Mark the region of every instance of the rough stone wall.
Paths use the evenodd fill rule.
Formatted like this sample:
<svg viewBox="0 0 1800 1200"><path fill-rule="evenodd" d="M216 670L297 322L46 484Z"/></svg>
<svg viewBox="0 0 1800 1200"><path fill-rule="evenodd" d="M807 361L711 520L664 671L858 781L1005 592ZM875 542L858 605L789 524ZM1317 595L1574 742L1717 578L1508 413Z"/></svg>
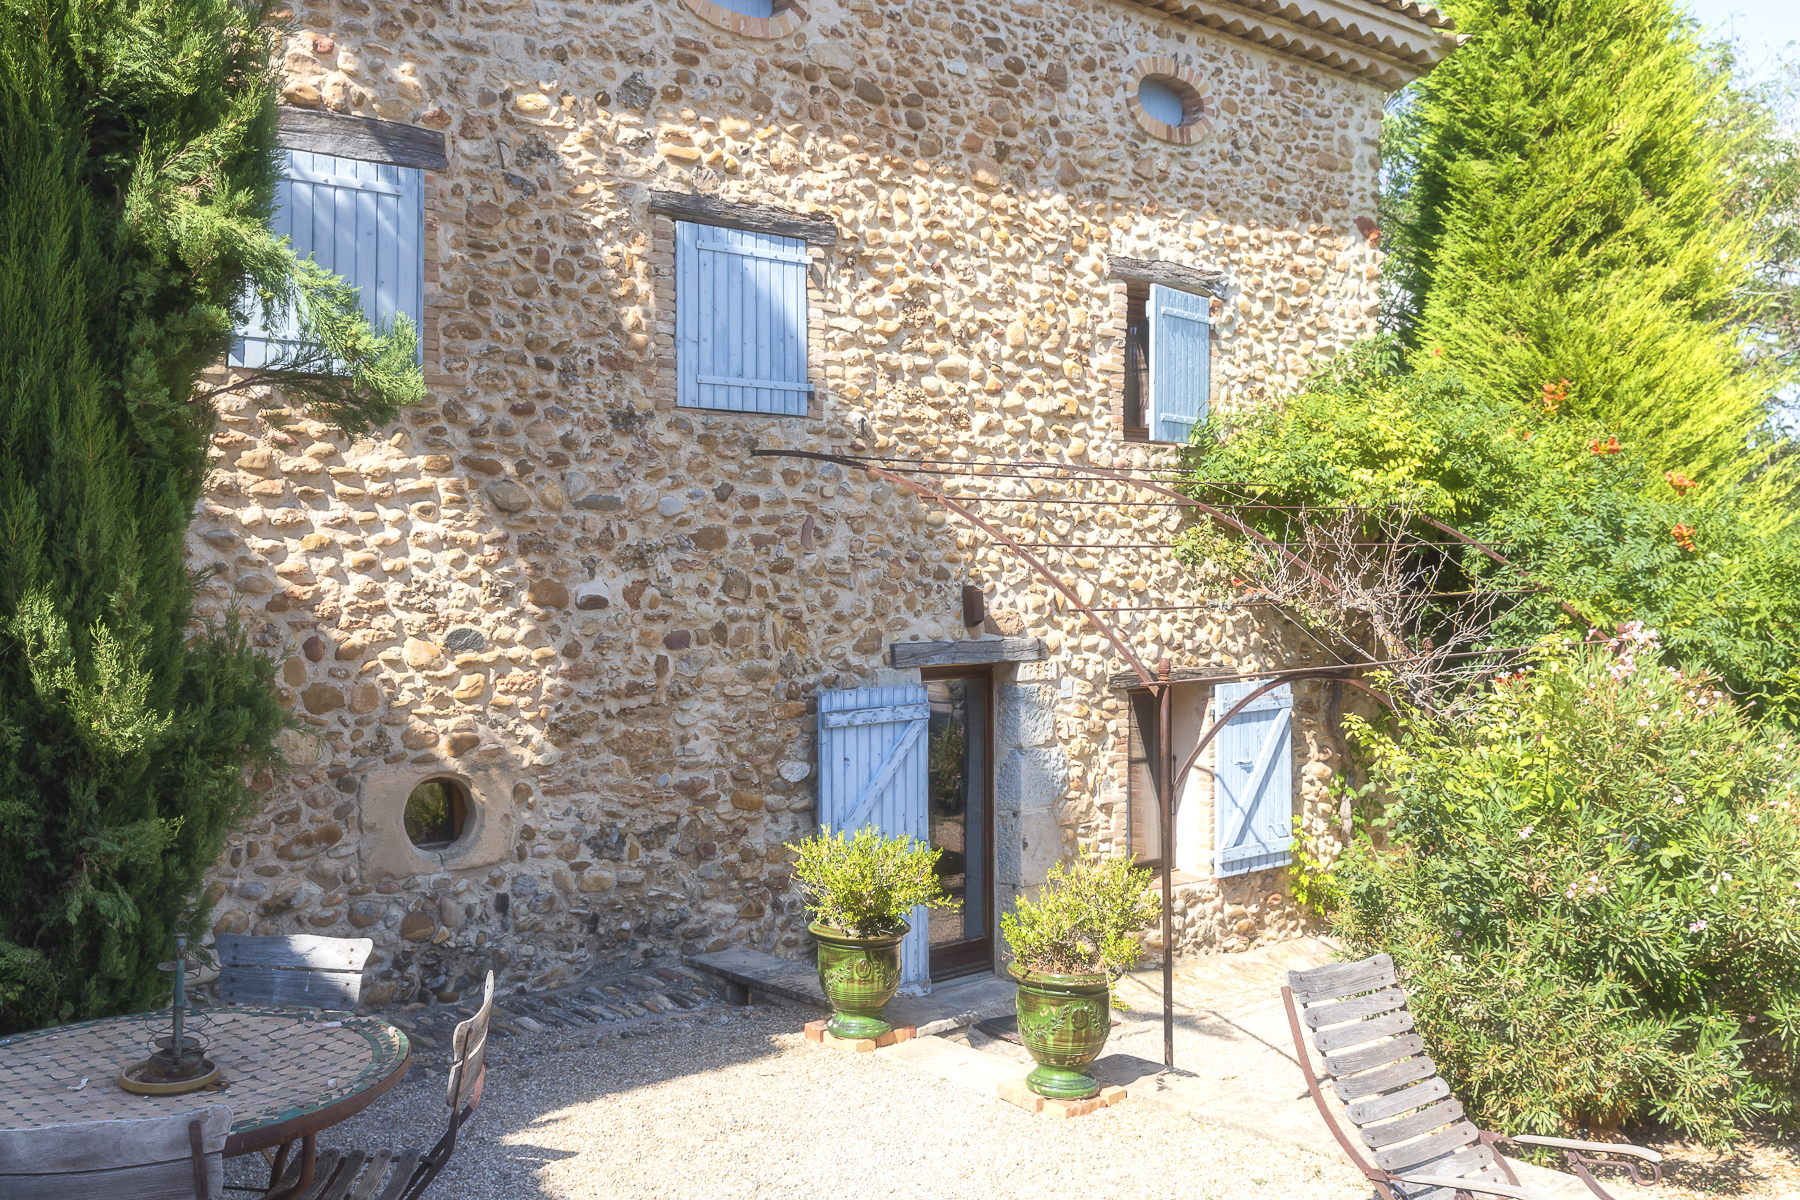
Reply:
<svg viewBox="0 0 1800 1200"><path fill-rule="evenodd" d="M1123 442L1119 429L1122 291L1104 278L1106 252L1227 270L1229 295L1215 312L1214 403L1228 408L1260 402L1372 327L1378 257L1352 225L1373 211L1380 90L1124 3L819 3L782 38L753 42L670 0L633 6L325 0L297 5L287 100L447 130L450 166L436 177L435 346L427 400L382 435L351 444L262 394L227 404L215 486L191 540L195 566L217 565L206 612L239 603L256 639L283 657L282 687L308 729L287 738L292 767L214 872L219 928L374 936L370 1001L451 996L491 965L506 983L551 986L602 960L738 944L803 954L804 924L781 846L812 828L815 692L869 683L893 640L960 638L959 586L977 583L1010 631L1045 637L1051 659L997 673L997 851L1001 905L1077 845L1121 848L1125 708L1105 684L1117 657L1006 550L860 470L750 456L758 446L1002 463L1035 458L1127 468L1169 461L1169 449ZM674 266L646 208L652 186L831 214L841 239L815 256L813 317L825 383L807 420L673 409L666 315ZM1228 614L1120 614L1118 622L1144 661L1280 666L1308 661L1260 609ZM1122 488L1080 487L1118 506L984 508L1023 540L1121 543L1179 529L1179 516ZM1273 873L1185 889L1184 945L1247 944L1297 927ZM1151 139L1127 110L1122 89L1133 62L1166 54L1210 80L1209 134L1181 147ZM1167 556L1070 550L1049 557L1096 604L1182 603L1196 582ZM463 778L476 799L466 837L444 853L413 850L398 822L410 786L436 774ZM1323 797L1336 735L1315 713L1296 728L1297 789L1313 828L1335 819ZM956 482L963 494L1053 496L1065 487L972 475Z"/></svg>

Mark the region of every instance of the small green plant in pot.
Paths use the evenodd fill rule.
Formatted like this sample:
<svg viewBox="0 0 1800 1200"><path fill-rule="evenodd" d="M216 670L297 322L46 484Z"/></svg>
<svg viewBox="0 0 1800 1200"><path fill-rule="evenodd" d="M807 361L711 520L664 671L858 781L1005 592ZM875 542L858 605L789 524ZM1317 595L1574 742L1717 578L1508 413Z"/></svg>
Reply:
<svg viewBox="0 0 1800 1200"><path fill-rule="evenodd" d="M1150 892L1151 872L1133 867L1127 859L1084 855L1072 864L1056 864L1034 899L1020 901L1001 920L1003 934L1014 959L1019 1037L1038 1065L1027 1078L1027 1087L1041 1096L1076 1100L1096 1093L1099 1086L1088 1070L1110 1036L1111 983L1141 959L1141 935L1159 916L1158 904Z"/></svg>
<svg viewBox="0 0 1800 1200"><path fill-rule="evenodd" d="M883 1019L883 1009L899 987L901 943L911 927L904 917L919 905L953 909L961 903L944 894L935 868L940 852L907 836L887 837L868 827L850 837L825 827L820 834L788 848L797 854L793 875L801 882L805 905L814 918L810 931L818 942L818 969L821 986L835 1013L828 1030L835 1036L850 1039L876 1038L892 1030Z"/></svg>

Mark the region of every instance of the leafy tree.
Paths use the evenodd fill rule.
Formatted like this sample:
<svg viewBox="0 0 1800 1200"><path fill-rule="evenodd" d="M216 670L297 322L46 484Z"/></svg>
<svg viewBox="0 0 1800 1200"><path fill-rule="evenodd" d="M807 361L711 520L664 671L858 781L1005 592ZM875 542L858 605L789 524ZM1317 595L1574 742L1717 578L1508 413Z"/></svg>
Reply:
<svg viewBox="0 0 1800 1200"><path fill-rule="evenodd" d="M1759 226L1756 278L1745 324L1750 350L1789 368L1800 365L1800 58L1781 63L1772 79L1746 86L1746 108L1772 114L1775 119L1756 121L1734 177L1733 208L1754 216ZM1775 427L1791 442L1796 428L1795 404L1800 397L1791 387L1782 399ZM1721 51L1722 60L1729 65L1730 55Z"/></svg>
<svg viewBox="0 0 1800 1200"><path fill-rule="evenodd" d="M204 484L213 413L196 386L253 305L283 316L324 347L301 357L332 368L291 377L289 395L353 432L381 422L422 391L412 328L368 329L348 288L295 257L268 231L277 174L273 66L280 33L258 0L23 0L0 8L0 420L6 455L0 462L0 1032L143 1007L154 999L173 924L187 911L232 822L256 804L247 782L274 759L271 740L285 720L271 690L272 664L250 650L233 622L205 629L192 621L193 578L183 563L183 536Z"/></svg>
<svg viewBox="0 0 1800 1200"><path fill-rule="evenodd" d="M1739 328L1765 306L1757 268L1776 229L1762 218L1767 191L1742 187L1771 146L1769 109L1731 86L1731 72L1699 45L1675 0L1450 0L1447 8L1469 41L1414 86L1415 95L1399 106L1387 150L1392 186L1385 216L1396 324L1412 348L1441 350L1476 393L1492 401L1529 402L1546 382L1569 381L1561 418L1599 425L1638 446L1653 467L1712 482L1756 472L1766 448L1753 445L1786 372L1777 357L1744 354ZM1766 483L1774 491L1791 486L1785 467Z"/></svg>
<svg viewBox="0 0 1800 1200"><path fill-rule="evenodd" d="M1529 406L1485 397L1467 379L1426 354L1418 370L1404 370L1391 342L1359 346L1316 377L1283 407L1252 412L1230 431L1215 422L1200 431L1190 467L1196 479L1257 479L1257 500L1273 507L1250 510L1254 520L1277 539L1289 536L1295 505L1394 506L1447 523L1503 555L1514 567L1498 566L1476 548L1445 546L1442 531L1416 522L1420 559L1452 559L1443 591L1475 586L1510 593L1493 608L1488 644L1522 646L1559 627L1580 636L1636 618L1660 632L1669 658L1715 671L1735 693L1800 722L1800 546L1790 529L1771 529L1763 497L1748 486L1700 482L1656 469L1635 446L1545 411L1544 401ZM1235 570L1255 582L1266 565L1241 558ZM1186 548L1195 558L1218 551L1205 545Z"/></svg>

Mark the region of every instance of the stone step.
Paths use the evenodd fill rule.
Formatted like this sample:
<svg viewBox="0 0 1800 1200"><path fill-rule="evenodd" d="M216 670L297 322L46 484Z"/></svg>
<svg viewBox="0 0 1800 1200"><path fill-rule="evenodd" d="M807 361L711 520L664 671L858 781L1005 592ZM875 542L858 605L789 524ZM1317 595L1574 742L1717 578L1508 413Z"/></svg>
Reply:
<svg viewBox="0 0 1800 1200"><path fill-rule="evenodd" d="M954 979L934 986L926 996L898 995L886 1006L883 1019L897 1026L914 1026L921 1038L962 1029L982 1020L1013 1014L1016 987L1011 980L985 974ZM733 990L727 992L728 1002L744 1004L771 997L829 1012L829 1008L813 965L784 959L759 951L735 948L686 958L687 965L727 983Z"/></svg>

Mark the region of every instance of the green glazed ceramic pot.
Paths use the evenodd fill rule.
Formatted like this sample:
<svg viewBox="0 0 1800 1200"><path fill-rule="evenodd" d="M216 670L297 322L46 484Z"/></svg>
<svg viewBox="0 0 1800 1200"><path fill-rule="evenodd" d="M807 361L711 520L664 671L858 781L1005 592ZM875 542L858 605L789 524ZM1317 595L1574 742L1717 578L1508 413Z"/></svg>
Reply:
<svg viewBox="0 0 1800 1200"><path fill-rule="evenodd" d="M1081 1099L1096 1094L1100 1086L1087 1070L1100 1053L1111 1031L1109 980L1104 974L1070 976L1015 970L1018 1029L1022 1042L1038 1064L1025 1081L1032 1092L1053 1099Z"/></svg>
<svg viewBox="0 0 1800 1200"><path fill-rule="evenodd" d="M881 937L859 938L815 922L809 927L818 944L817 961L820 984L835 1013L827 1030L837 1037L848 1039L876 1038L891 1031L892 1027L882 1019L882 1010L895 993L900 980L901 942L911 927L903 922L900 932Z"/></svg>

